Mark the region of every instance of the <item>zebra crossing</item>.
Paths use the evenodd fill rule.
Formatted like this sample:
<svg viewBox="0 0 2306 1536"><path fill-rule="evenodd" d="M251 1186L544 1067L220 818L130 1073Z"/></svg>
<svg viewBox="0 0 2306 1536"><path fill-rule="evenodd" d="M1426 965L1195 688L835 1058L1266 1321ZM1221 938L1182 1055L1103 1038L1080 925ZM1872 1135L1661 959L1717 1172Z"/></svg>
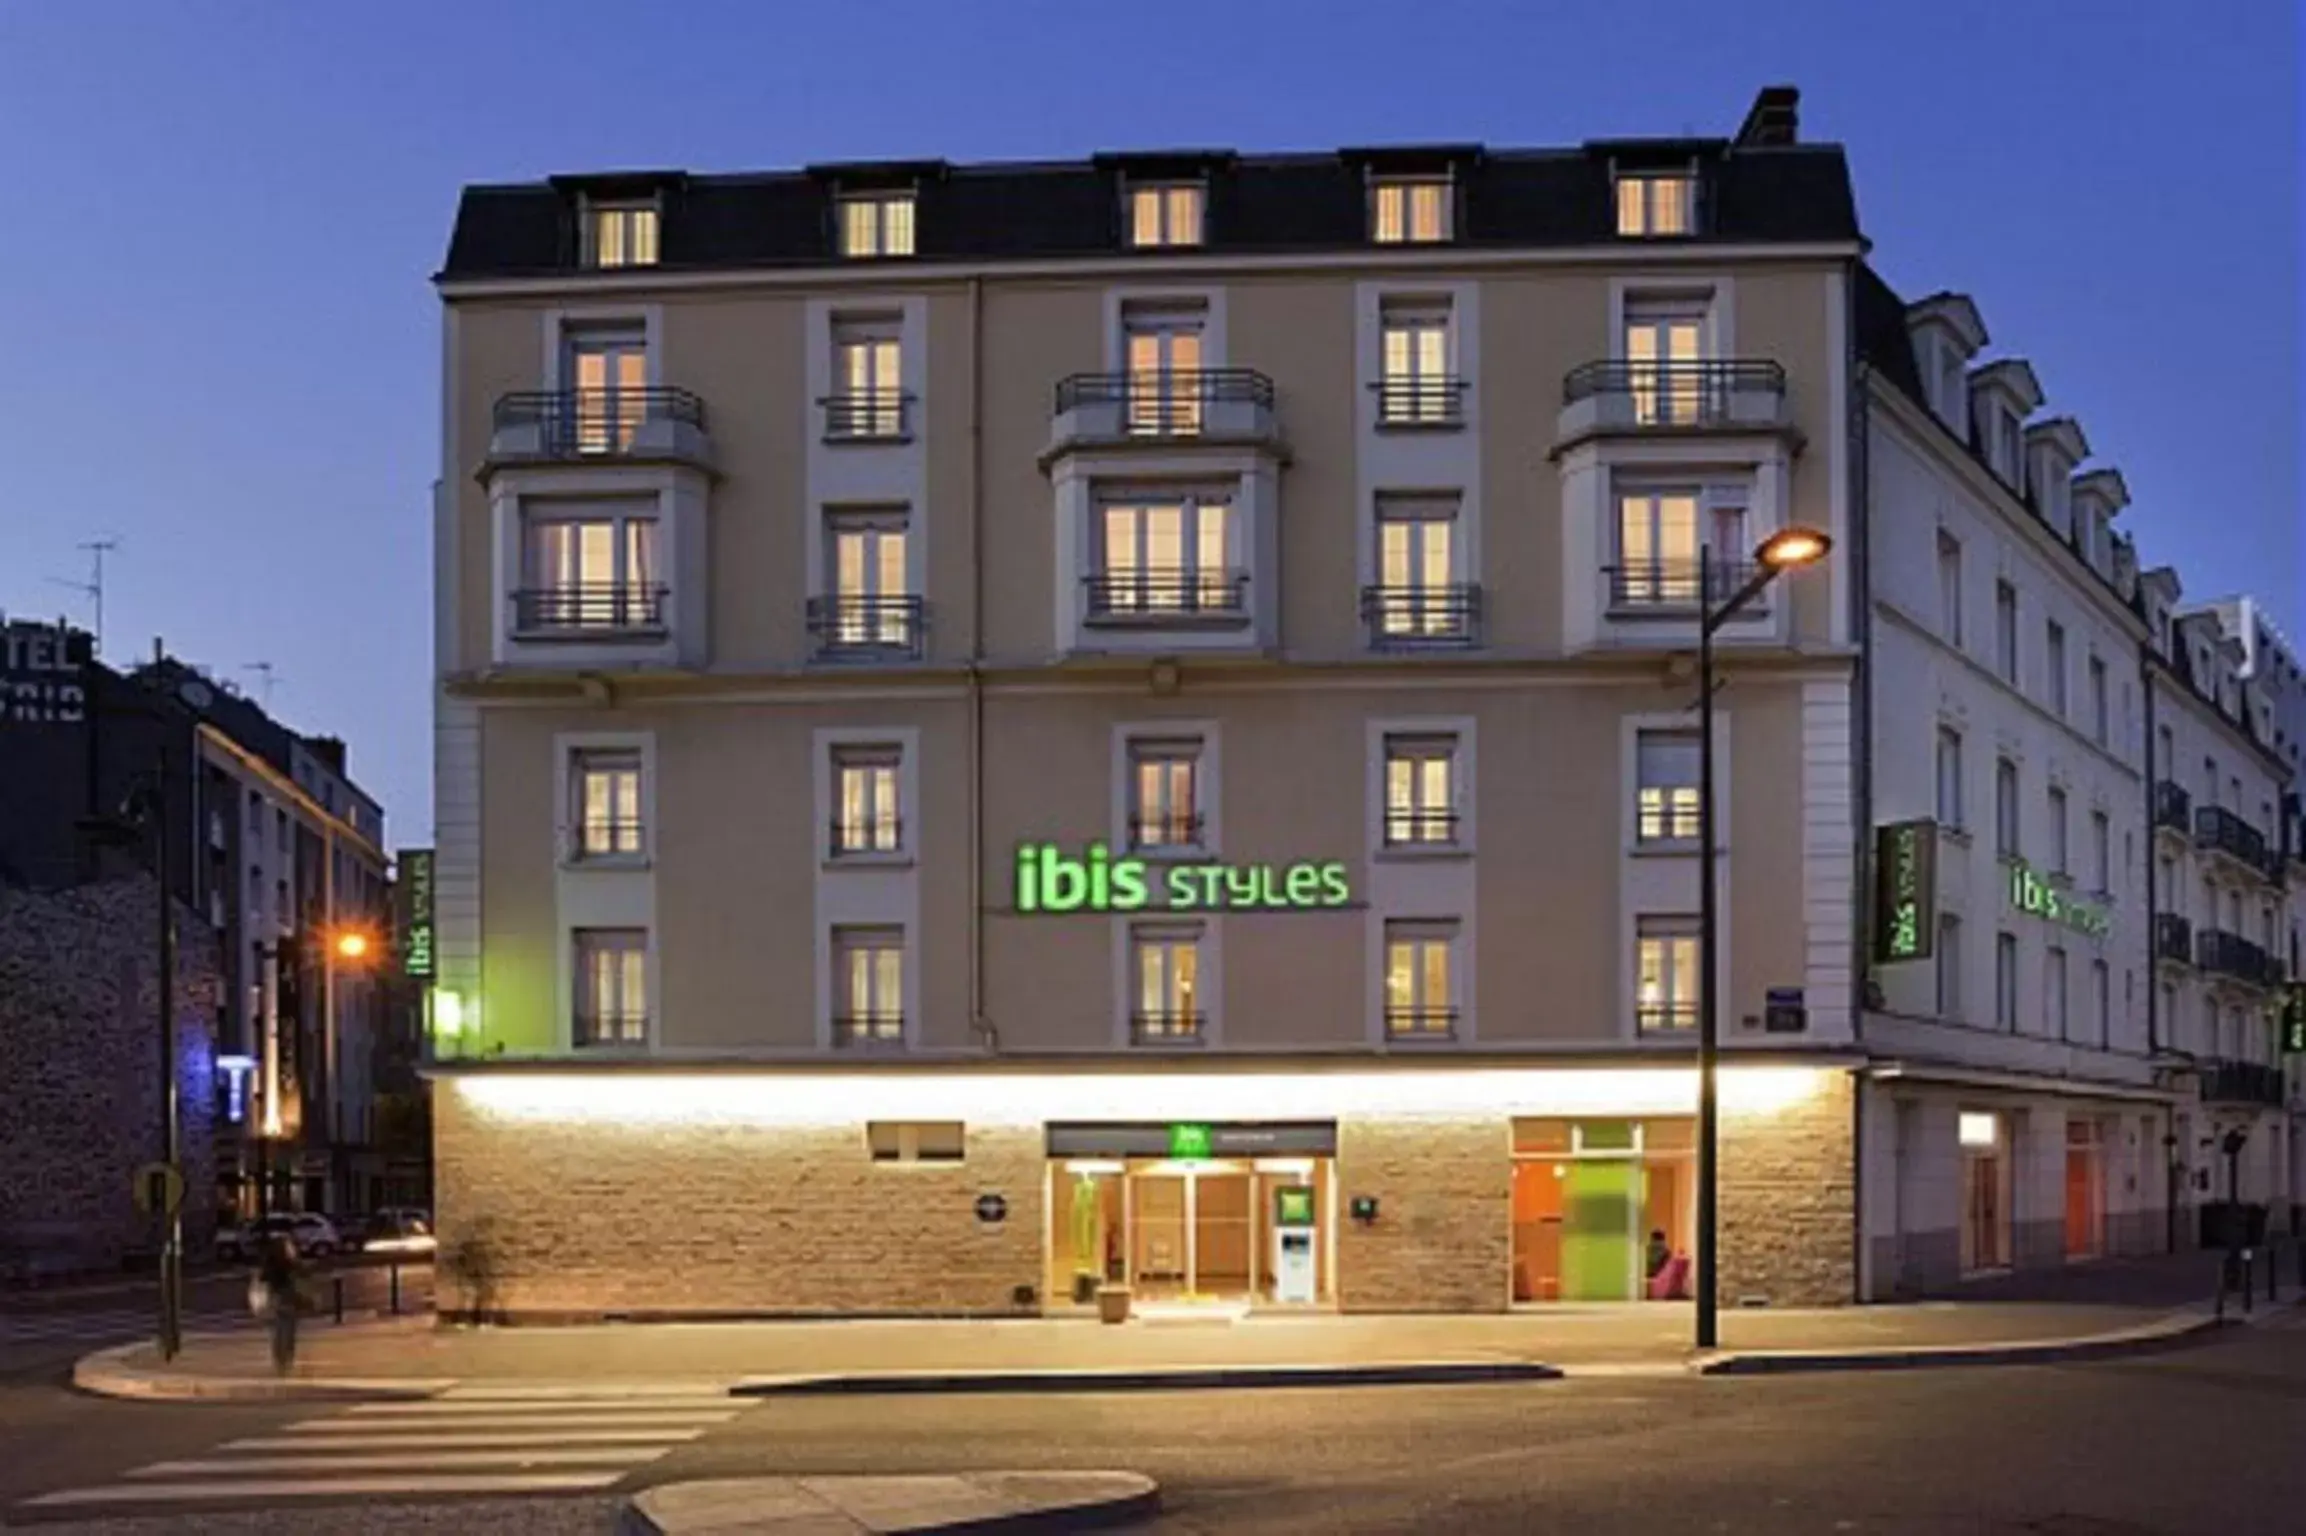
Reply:
<svg viewBox="0 0 2306 1536"><path fill-rule="evenodd" d="M198 1457L155 1461L130 1469L116 1482L53 1491L22 1501L25 1510L88 1506L216 1508L263 1500L598 1492L758 1406L730 1395L719 1385L465 1387L424 1400L358 1403L263 1434L231 1440Z"/></svg>

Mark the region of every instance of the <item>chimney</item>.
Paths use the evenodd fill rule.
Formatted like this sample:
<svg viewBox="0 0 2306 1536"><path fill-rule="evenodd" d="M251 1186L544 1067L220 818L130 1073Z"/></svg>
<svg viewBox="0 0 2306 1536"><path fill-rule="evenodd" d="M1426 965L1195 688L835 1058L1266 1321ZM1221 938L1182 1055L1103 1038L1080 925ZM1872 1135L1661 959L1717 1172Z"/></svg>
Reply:
<svg viewBox="0 0 2306 1536"><path fill-rule="evenodd" d="M346 774L346 745L341 738L323 736L305 737L305 744L310 751L340 775Z"/></svg>
<svg viewBox="0 0 2306 1536"><path fill-rule="evenodd" d="M1736 135L1736 146L1743 147L1792 145L1798 141L1798 91L1794 86L1766 86L1759 91Z"/></svg>

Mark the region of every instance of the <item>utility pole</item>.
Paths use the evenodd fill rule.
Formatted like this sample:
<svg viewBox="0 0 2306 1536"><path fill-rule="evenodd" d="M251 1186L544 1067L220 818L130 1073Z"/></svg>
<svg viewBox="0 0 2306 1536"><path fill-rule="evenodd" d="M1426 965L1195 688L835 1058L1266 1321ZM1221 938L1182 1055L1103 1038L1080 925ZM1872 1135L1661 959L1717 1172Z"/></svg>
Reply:
<svg viewBox="0 0 2306 1536"><path fill-rule="evenodd" d="M154 843L153 871L156 883L159 973L157 983L163 1133L162 1162L172 1170L181 1166L181 1109L177 1069L173 977L176 947L169 874L171 840L167 804L170 785L166 732L157 739L149 807ZM163 1360L173 1360L181 1348L182 1296L182 1222L180 1206L172 1201L161 1210L162 1244L160 1259L160 1348ZM159 663L166 656L160 640L154 639L154 662Z"/></svg>

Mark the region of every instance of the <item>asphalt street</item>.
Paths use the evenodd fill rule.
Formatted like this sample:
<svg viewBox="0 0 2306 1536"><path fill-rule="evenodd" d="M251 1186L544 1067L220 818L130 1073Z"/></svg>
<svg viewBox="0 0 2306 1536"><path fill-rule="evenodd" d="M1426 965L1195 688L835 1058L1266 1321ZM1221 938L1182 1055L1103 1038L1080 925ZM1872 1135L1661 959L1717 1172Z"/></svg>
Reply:
<svg viewBox="0 0 2306 1536"><path fill-rule="evenodd" d="M2165 1354L2080 1365L1717 1380L1624 1378L1428 1389L763 1400L568 1398L476 1392L426 1405L159 1406L96 1401L39 1380L0 1383L0 1522L46 1525L52 1536L190 1528L255 1535L488 1529L496 1536L607 1530L615 1495L658 1482L747 1474L1113 1466L1150 1473L1165 1486L1158 1532L1702 1532L1765 1536L2203 1536L2306 1530L2306 1313L2290 1312L2274 1324ZM515 1493L454 1499L476 1483L526 1481Z"/></svg>

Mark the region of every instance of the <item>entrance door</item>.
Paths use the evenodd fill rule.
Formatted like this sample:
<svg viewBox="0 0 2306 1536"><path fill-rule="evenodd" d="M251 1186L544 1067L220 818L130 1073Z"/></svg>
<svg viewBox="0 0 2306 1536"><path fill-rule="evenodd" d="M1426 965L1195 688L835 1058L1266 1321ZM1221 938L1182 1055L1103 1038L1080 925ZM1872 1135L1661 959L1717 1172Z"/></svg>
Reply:
<svg viewBox="0 0 2306 1536"><path fill-rule="evenodd" d="M1141 1173L1131 1174L1131 1266L1135 1285L1144 1294L1181 1294L1190 1290L1188 1195L1190 1175Z"/></svg>
<svg viewBox="0 0 2306 1536"><path fill-rule="evenodd" d="M1168 1164L1131 1172L1130 1246L1134 1283L1140 1293L1153 1299L1247 1297L1256 1285L1259 1267L1253 1244L1252 1178L1246 1166L1219 1164L1206 1168Z"/></svg>
<svg viewBox="0 0 2306 1536"><path fill-rule="evenodd" d="M1619 1301L1634 1299L1638 1257L1637 1221L1641 1188L1641 1164L1629 1159L1580 1159L1567 1164L1561 1241L1561 1293L1564 1300Z"/></svg>
<svg viewBox="0 0 2306 1536"><path fill-rule="evenodd" d="M2103 1251L2103 1179L2102 1150L2093 1121L2071 1120L2067 1126L2064 1205L2065 1255L2069 1260L2094 1258Z"/></svg>

